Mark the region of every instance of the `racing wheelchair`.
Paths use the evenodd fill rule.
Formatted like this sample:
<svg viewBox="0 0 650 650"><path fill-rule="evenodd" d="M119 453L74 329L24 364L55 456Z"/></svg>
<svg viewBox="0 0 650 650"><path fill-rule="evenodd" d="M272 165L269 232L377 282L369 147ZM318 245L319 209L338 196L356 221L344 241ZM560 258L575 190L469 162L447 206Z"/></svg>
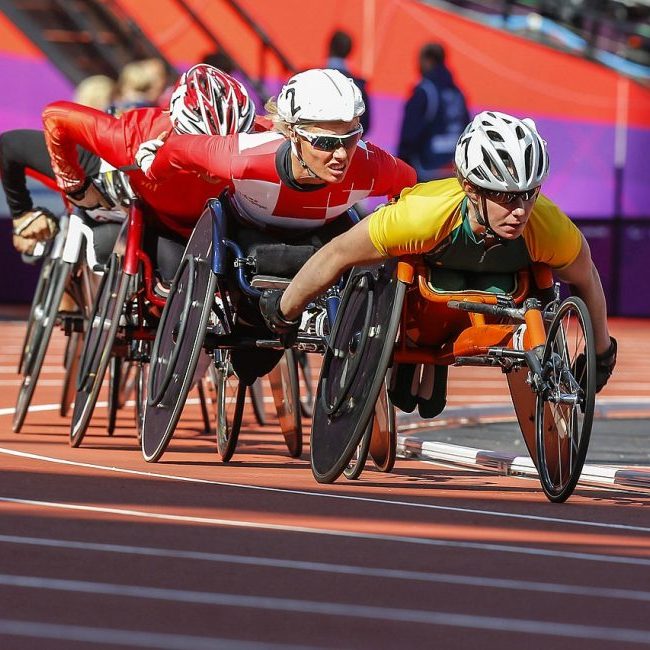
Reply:
<svg viewBox="0 0 650 650"><path fill-rule="evenodd" d="M387 380L388 367L394 387L391 395L396 406L408 411L418 407L422 416L433 417L444 409L448 366L494 366L505 372L517 417L527 448L537 468L544 493L551 502L563 502L573 493L586 457L595 406L595 343L590 317L583 300L573 296L561 301L549 267L539 265L494 279L494 285L472 288L476 277L468 278L460 271L449 274L426 264L422 256L393 259L376 266L351 270L324 358L317 392L311 434L311 468L317 482L333 483L348 466L364 436L376 401ZM414 392L399 393L399 387L416 385L420 369L422 386Z"/></svg>
<svg viewBox="0 0 650 650"><path fill-rule="evenodd" d="M202 351L207 351L213 361L208 371L208 384L216 422L218 452L224 462L230 460L236 448L248 387L261 375L275 366L270 374L271 388L286 446L291 457L299 457L302 452L302 427L296 351L323 354L325 338L339 303L338 289L334 287L308 307L304 314L297 340L292 349L284 350L283 344L264 327L257 303L263 288L286 288L291 278L315 250L313 245L288 245L268 236L266 243L259 243L260 233L254 230L250 236L254 241L242 244L242 219L226 192L220 198L210 201L188 242L183 259L172 285L152 350L142 441L143 457L150 462L156 462L165 451L181 415ZM355 211L347 211L351 220L357 219Z"/></svg>

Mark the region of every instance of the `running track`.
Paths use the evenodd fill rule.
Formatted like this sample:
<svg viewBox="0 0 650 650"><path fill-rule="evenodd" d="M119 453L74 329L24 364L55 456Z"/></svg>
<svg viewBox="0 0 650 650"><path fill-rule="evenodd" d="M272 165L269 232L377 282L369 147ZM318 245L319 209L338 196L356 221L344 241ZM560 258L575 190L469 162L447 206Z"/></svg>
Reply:
<svg viewBox="0 0 650 650"><path fill-rule="evenodd" d="M360 482L320 486L313 481L306 461L288 459L275 424L259 429L248 413L238 453L227 467L217 462L213 440L202 434L198 407L188 406L181 427L160 464L146 465L137 449L129 405L120 413L115 437L105 436L105 409L98 409L93 428L79 450L67 447L68 421L57 415L63 336L56 336L30 412L22 434L11 433L11 416L18 385L15 371L24 324L3 322L0 373L0 648L236 648L540 648L605 649L650 646L650 495L643 492L580 488L567 505L548 504L536 481L402 460L391 475L365 471ZM620 337L619 371L604 396L650 399L650 331L645 321L613 321L613 333ZM505 382L497 371L453 371L450 386L451 403L506 401Z"/></svg>

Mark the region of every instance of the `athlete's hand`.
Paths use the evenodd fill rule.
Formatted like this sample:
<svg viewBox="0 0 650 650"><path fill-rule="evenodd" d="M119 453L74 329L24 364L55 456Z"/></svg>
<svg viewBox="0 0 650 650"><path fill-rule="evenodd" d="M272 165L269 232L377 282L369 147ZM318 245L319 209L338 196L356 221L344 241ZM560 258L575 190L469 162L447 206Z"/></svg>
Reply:
<svg viewBox="0 0 650 650"><path fill-rule="evenodd" d="M610 347L604 352L596 355L595 371L596 377L596 393L600 392L606 385L614 370L617 358L617 341L614 337L610 337ZM585 370L585 356L582 352L576 359L574 375L579 378L582 377Z"/></svg>
<svg viewBox="0 0 650 650"><path fill-rule="evenodd" d="M300 318L294 321L289 321L282 313L280 307L280 302L283 292L282 290L273 289L263 291L259 304L261 313L269 329L278 335L285 348L291 347L296 341L301 320Z"/></svg>
<svg viewBox="0 0 650 650"><path fill-rule="evenodd" d="M36 207L31 210L23 213L13 219L13 232L16 238L37 241L46 241L52 239L57 233L59 229L58 220L53 213L45 208Z"/></svg>
<svg viewBox="0 0 650 650"><path fill-rule="evenodd" d="M23 237L23 236L14 234L12 238L12 242L15 249L18 253L31 255L33 252L38 242L36 239Z"/></svg>
<svg viewBox="0 0 650 650"><path fill-rule="evenodd" d="M155 159L156 154L158 150L164 143L164 139L153 139L141 143L136 153L135 158L136 163L145 174L147 175Z"/></svg>

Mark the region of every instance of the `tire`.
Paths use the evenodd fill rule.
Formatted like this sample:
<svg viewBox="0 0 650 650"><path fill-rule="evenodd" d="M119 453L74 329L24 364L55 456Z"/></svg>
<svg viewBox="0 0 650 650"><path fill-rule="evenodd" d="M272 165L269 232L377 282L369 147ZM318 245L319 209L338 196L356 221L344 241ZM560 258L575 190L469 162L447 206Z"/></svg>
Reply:
<svg viewBox="0 0 650 650"><path fill-rule="evenodd" d="M215 350L215 364L209 368L209 375L212 385L210 390L214 411L218 452L221 457L222 462L228 462L232 457L237 446L239 433L241 426L246 394L246 387L239 379L232 369L229 351L221 350Z"/></svg>
<svg viewBox="0 0 650 650"><path fill-rule="evenodd" d="M296 352L300 371L303 377L304 387L304 394L301 395L300 402L302 414L304 418L311 418L313 414L314 402L314 394L311 371L310 367L308 354L304 352Z"/></svg>
<svg viewBox="0 0 650 650"><path fill-rule="evenodd" d="M545 388L538 392L536 402L536 448L539 474L542 487L548 499L553 502L562 503L572 494L579 479L587 453L593 420L595 404L595 341L589 313L584 302L576 297L570 297L561 304L549 327L542 357L542 377ZM564 402L557 402L560 395L564 397Z"/></svg>
<svg viewBox="0 0 650 650"><path fill-rule="evenodd" d="M266 415L264 401L264 389L263 380L259 377L249 388L249 392L252 406L257 423L261 426L266 426Z"/></svg>
<svg viewBox="0 0 650 650"><path fill-rule="evenodd" d="M93 308L84 342L77 381L75 401L70 432L70 443L72 447L77 447L81 444L91 419L108 365L112 355L112 351L127 295L132 278L122 272L122 261L120 256L112 254L105 272L102 278Z"/></svg>
<svg viewBox="0 0 650 650"><path fill-rule="evenodd" d="M135 417L136 430L138 443L141 446L143 425L147 399L147 386L149 371L149 364L145 362L138 362L135 365Z"/></svg>
<svg viewBox="0 0 650 650"><path fill-rule="evenodd" d="M396 458L397 440L397 430L395 409L389 398L387 387L385 386L380 392L375 409L375 414L372 435L370 442L369 454L377 470L381 472L392 472Z"/></svg>
<svg viewBox="0 0 650 650"><path fill-rule="evenodd" d="M52 333L57 322L58 310L71 270L72 264L58 260L52 271L52 278L48 284L46 294L42 303L42 310L34 312L33 324L30 329L29 338L24 347L25 352L22 365L24 374L16 404L12 426L13 431L17 433L21 431L40 374Z"/></svg>
<svg viewBox="0 0 650 650"><path fill-rule="evenodd" d="M113 435L115 428L118 408L120 407L120 388L122 383L123 361L121 357L113 356L109 360L108 375L108 389L107 412L107 433L109 436Z"/></svg>
<svg viewBox="0 0 650 650"><path fill-rule="evenodd" d="M183 410L201 354L207 326L214 302L216 278L210 266L212 246L211 216L208 210L199 221L185 249L185 254L174 279L165 305L152 350L147 388L148 394L142 432L142 452L146 462L156 462L161 457L168 445Z"/></svg>
<svg viewBox="0 0 650 650"><path fill-rule="evenodd" d="M67 416L76 391L76 380L83 341L83 333L76 331L72 331L68 337L64 359L64 363L65 373L61 396L60 409L60 414L63 418Z"/></svg>
<svg viewBox="0 0 650 650"><path fill-rule="evenodd" d="M24 370L23 365L30 346L31 335L33 330L34 324L38 321L37 315L42 312L47 294L51 287L59 261L54 259L48 258L43 263L39 275L38 281L32 301L27 322L27 327L24 338L18 366L18 373L23 374Z"/></svg>
<svg viewBox="0 0 650 650"><path fill-rule="evenodd" d="M282 433L290 456L294 458L300 457L302 450L302 429L299 386L298 381L298 364L293 350L287 349L279 363L268 375L270 380L272 393Z"/></svg>
<svg viewBox="0 0 650 650"><path fill-rule="evenodd" d="M366 430L362 436L361 440L347 466L343 471L343 475L349 480L357 480L361 474L365 466L369 451L372 434L375 422L374 416L367 426Z"/></svg>

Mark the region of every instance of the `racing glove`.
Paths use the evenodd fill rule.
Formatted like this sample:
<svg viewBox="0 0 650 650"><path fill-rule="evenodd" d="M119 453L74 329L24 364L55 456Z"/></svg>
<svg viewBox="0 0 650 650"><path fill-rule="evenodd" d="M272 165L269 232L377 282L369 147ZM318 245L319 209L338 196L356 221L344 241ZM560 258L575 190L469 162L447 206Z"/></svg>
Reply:
<svg viewBox="0 0 650 650"><path fill-rule="evenodd" d="M617 358L617 341L614 337L610 337L610 347L605 352L596 355L595 371L596 375L596 393L600 392L606 385L615 367ZM584 372L585 360L585 355L581 353L576 359L575 364L575 376L580 378Z"/></svg>
<svg viewBox="0 0 650 650"><path fill-rule="evenodd" d="M161 139L153 139L141 143L136 153L135 158L136 163L145 174L147 175L155 159L156 154L158 150L165 142Z"/></svg>
<svg viewBox="0 0 650 650"><path fill-rule="evenodd" d="M13 234L16 238L37 241L46 241L50 240L58 233L59 227L59 223L57 217L51 212L45 208L35 207L31 210L23 213L13 219Z"/></svg>
<svg viewBox="0 0 650 650"><path fill-rule="evenodd" d="M261 313L267 326L270 330L278 335L285 348L289 348L296 342L300 325L301 319L297 319L293 321L288 320L282 313L280 307L280 301L283 294L283 290L274 289L263 291L259 304Z"/></svg>

